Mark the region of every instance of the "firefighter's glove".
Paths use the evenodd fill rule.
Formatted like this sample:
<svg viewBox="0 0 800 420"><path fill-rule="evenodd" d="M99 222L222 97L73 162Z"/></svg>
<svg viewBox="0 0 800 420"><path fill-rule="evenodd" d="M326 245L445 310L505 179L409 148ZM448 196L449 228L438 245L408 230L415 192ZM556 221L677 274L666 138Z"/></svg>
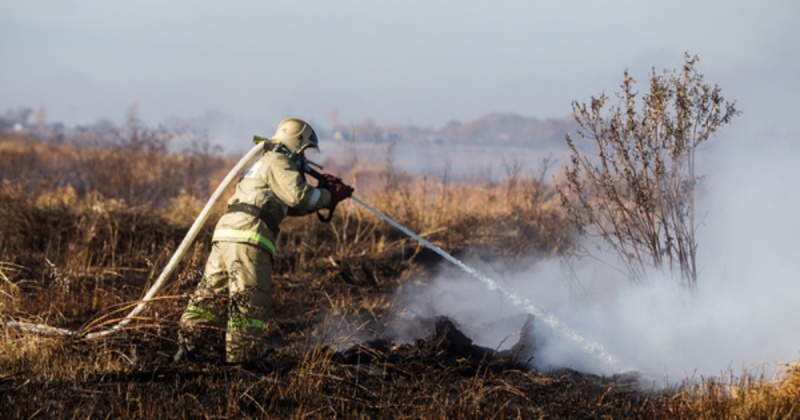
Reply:
<svg viewBox="0 0 800 420"><path fill-rule="evenodd" d="M317 179L319 188L324 188L329 189L333 185L337 183L341 183L342 179L331 174L324 173L322 174L318 174L322 176L318 176L314 177Z"/></svg>
<svg viewBox="0 0 800 420"><path fill-rule="evenodd" d="M351 197L354 190L353 188L345 184L339 180L338 182L332 183L327 187L331 194L331 203L330 208L334 208L342 201L346 199Z"/></svg>
<svg viewBox="0 0 800 420"><path fill-rule="evenodd" d="M324 178L326 181L327 185L331 185L342 182L342 179L331 174L330 174L324 173L326 174L322 174Z"/></svg>

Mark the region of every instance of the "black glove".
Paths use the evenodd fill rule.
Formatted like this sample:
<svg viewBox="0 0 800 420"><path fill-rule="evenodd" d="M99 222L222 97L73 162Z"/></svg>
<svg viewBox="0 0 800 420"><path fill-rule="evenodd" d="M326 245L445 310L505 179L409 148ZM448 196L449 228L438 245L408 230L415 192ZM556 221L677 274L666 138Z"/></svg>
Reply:
<svg viewBox="0 0 800 420"><path fill-rule="evenodd" d="M353 188L345 184L340 180L337 182L329 184L327 188L331 194L331 201L330 208L332 209L336 207L340 202L346 199L351 197L354 190Z"/></svg>

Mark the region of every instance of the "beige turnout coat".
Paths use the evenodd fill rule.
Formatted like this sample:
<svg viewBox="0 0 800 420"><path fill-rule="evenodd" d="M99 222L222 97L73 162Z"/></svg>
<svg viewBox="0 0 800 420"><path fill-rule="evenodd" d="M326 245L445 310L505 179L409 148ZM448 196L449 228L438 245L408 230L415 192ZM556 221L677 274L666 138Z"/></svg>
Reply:
<svg viewBox="0 0 800 420"><path fill-rule="evenodd" d="M219 220L214 231L212 248L207 261L203 279L198 285L181 319L184 328L179 335L179 341L189 350L204 346L197 341L210 330L201 328L206 325L219 325L227 316L226 341L226 361L235 363L249 360L257 350L256 336L262 329L271 305L271 277L273 258L276 254L275 239L279 231L278 226L287 215L295 216L306 215L330 206L331 192L307 184L297 162L278 152L268 151L244 174L228 204L228 211ZM228 295L232 304L225 304L217 299Z"/></svg>
<svg viewBox="0 0 800 420"><path fill-rule="evenodd" d="M275 239L278 233L278 226L286 216L303 216L329 207L331 200L330 192L326 189L316 188L306 183L305 177L298 164L287 156L274 151L268 151L246 172L238 184L235 192L228 202L230 210L218 221L213 237L213 242L244 242L258 246L270 252L274 256L276 252ZM233 211L240 207L243 211Z"/></svg>

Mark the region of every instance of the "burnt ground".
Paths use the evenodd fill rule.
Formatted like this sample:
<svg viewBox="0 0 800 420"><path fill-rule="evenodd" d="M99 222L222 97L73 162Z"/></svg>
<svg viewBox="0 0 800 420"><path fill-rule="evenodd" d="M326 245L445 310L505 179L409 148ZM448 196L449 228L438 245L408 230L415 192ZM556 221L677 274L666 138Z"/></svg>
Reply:
<svg viewBox="0 0 800 420"><path fill-rule="evenodd" d="M398 271L390 265L371 265L354 262L310 271L307 278L285 276L276 280L275 299L276 312L264 341L271 349L253 366L232 366L222 363L221 353L212 353L210 362L173 362L178 317L185 304L184 298L163 301L147 311L148 321L98 341L72 338L41 339L41 348L14 357L15 345L26 347L29 335L5 329L4 362L0 369L0 396L6 418L357 418L543 418L664 417L664 397L636 390L636 376L601 377L567 369L544 373L532 368L529 358L535 343L527 325L521 329L518 342L505 352L477 346L449 318L416 318L405 324L417 339L401 343L391 332L391 322L398 316L387 302L397 283L376 281ZM61 320L61 327L80 328L79 319L94 319L98 306L88 306L80 296L72 296L61 312L72 315ZM24 293L32 302L66 300L48 284ZM110 282L85 280L81 287L73 286L71 294L109 288ZM166 294L192 290L196 275L177 280ZM145 285L130 276L131 287L113 287L117 292L126 291L129 302ZM423 275L439 262L435 261L405 272ZM210 331L206 336L222 343L220 331ZM350 330L366 332L348 337ZM330 339L344 334L345 340Z"/></svg>
<svg viewBox="0 0 800 420"><path fill-rule="evenodd" d="M203 270L204 249L198 246L186 259L184 268L132 328L102 339L40 338L5 328L0 346L0 402L4 418L536 418L675 418L663 408L670 404L663 396L639 392L632 377L605 378L570 370L539 372L527 362L532 342L522 329L519 343L503 353L477 346L448 318L416 319L415 341L400 342L387 327L398 308L392 308L391 296L411 279L432 278L442 260L423 249L409 248L378 258L353 254L333 261L335 253L310 240L301 244L287 250L278 264L273 293L275 310L266 340L272 347L257 366L229 366L216 359L205 363L173 362L178 319ZM26 250L30 244L20 235L14 265L5 267L3 316L79 330L105 316L112 318L128 311L119 305L138 300L183 233L175 231L172 247L132 229L119 230L122 241L130 248L123 259L106 252L102 234L92 246L70 247L76 229L67 229L67 238L56 242L63 255L51 265L42 264L44 254ZM96 249L97 254L85 254L91 266L110 267L76 277L63 274L78 257L69 250ZM348 331L367 332L347 339ZM118 259L94 261L109 254ZM54 245L46 240L43 249L50 250ZM151 266L139 266L142 260L153 262ZM164 231L158 226L146 231Z"/></svg>
<svg viewBox="0 0 800 420"><path fill-rule="evenodd" d="M369 340L337 351L324 345L282 343L263 356L261 364L246 367L226 365L218 361L175 363L171 361L172 345L161 340L126 334L103 344L105 351L125 353L129 359L137 358L128 368L102 373L82 372L67 380L32 379L24 369L4 373L0 381L0 397L12 418L88 417L225 418L355 417L360 418L456 417L482 418L587 418L643 416L652 417L656 409L654 396L640 393L631 387L630 377L604 378L571 370L543 373L532 370L526 360L520 360L525 339L507 351L500 352L474 345L449 319L441 317L419 321L432 331L428 336L410 343L398 344L386 339ZM71 357L91 357L99 343L72 342L64 344Z"/></svg>

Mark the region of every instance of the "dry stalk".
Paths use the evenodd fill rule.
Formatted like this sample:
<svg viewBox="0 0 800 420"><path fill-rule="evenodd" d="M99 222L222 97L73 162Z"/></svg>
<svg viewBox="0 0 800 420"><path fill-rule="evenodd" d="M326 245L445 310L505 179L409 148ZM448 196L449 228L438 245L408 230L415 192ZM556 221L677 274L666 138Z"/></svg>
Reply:
<svg viewBox="0 0 800 420"><path fill-rule="evenodd" d="M573 116L579 127L578 136L589 143L594 152L579 145L567 134L566 141L571 153L571 164L564 170L566 182L557 187L561 201L572 223L601 239L617 255L633 281L643 281L648 268L665 268L678 274L685 285L694 286L697 282L695 199L695 188L700 179L695 170L695 155L699 147L738 114L735 104L725 101L718 86L713 87L703 84L702 76L694 68L699 58L686 55L682 71L650 75L650 91L642 97L641 106L636 100L635 82L626 70L617 103L606 107L610 100L605 94L591 100L590 104L574 102Z"/></svg>

